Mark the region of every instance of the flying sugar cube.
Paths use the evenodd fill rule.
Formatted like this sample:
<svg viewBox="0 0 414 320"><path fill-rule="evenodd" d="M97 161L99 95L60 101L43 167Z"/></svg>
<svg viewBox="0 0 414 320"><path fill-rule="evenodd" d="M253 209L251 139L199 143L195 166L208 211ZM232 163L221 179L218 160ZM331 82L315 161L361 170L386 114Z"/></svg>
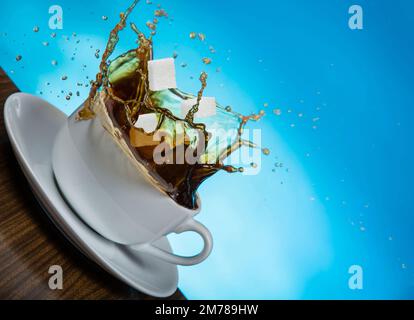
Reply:
<svg viewBox="0 0 414 320"><path fill-rule="evenodd" d="M204 118L214 116L216 115L216 101L214 97L203 97L200 102L198 111L195 115L195 118ZM197 97L192 99L183 100L183 101L181 105L181 109L182 117L184 118L192 108L194 106L197 104Z"/></svg>
<svg viewBox="0 0 414 320"><path fill-rule="evenodd" d="M138 129L143 129L146 133L150 133L154 132L157 128L158 124L158 119L156 114L155 113L152 113L148 114L143 114L139 116L137 121L134 126L134 127Z"/></svg>
<svg viewBox="0 0 414 320"><path fill-rule="evenodd" d="M168 89L172 89L177 87L176 81L175 68L175 60L172 58L165 58L167 59L152 60L148 62L149 82L149 89L152 91L160 91Z"/></svg>

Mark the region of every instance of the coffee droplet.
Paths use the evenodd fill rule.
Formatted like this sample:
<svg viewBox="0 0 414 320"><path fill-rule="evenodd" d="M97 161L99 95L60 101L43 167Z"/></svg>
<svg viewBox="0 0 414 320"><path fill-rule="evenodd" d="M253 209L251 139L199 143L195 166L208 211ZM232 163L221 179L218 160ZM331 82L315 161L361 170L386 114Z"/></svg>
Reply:
<svg viewBox="0 0 414 320"><path fill-rule="evenodd" d="M163 17L168 18L168 13L163 9L159 9L155 11L154 14L157 17Z"/></svg>
<svg viewBox="0 0 414 320"><path fill-rule="evenodd" d="M195 39L197 35L196 34L195 32L191 32L189 36L191 40L192 39Z"/></svg>
<svg viewBox="0 0 414 320"><path fill-rule="evenodd" d="M33 32L37 33L39 31L39 27L37 26L36 25L33 29Z"/></svg>
<svg viewBox="0 0 414 320"><path fill-rule="evenodd" d="M263 148L265 149L262 149L263 154L266 155L270 155L270 150L267 148Z"/></svg>
<svg viewBox="0 0 414 320"><path fill-rule="evenodd" d="M15 61L19 61L23 58L22 57L21 55L17 55L15 59L17 60Z"/></svg>
<svg viewBox="0 0 414 320"><path fill-rule="evenodd" d="M148 28L152 30L156 30L156 25L149 21L146 23L146 24Z"/></svg>
<svg viewBox="0 0 414 320"><path fill-rule="evenodd" d="M205 34L201 33L199 33L198 36L199 40L204 41L206 38Z"/></svg>
<svg viewBox="0 0 414 320"><path fill-rule="evenodd" d="M68 78L66 75L62 76L61 80L62 79L64 81L68 79Z"/></svg>
<svg viewBox="0 0 414 320"><path fill-rule="evenodd" d="M209 58L203 58L202 60L204 64L208 65L211 64L212 60Z"/></svg>

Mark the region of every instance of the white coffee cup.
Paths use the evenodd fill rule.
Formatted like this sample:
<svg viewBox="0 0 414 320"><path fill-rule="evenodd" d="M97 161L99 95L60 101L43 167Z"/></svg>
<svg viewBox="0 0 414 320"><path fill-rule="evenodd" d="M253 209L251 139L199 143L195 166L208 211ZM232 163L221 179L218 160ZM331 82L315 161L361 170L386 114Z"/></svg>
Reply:
<svg viewBox="0 0 414 320"><path fill-rule="evenodd" d="M130 246L139 251L146 252L167 262L180 265L195 265L205 260L211 252L213 243L209 230L199 222L195 221L193 217L200 212L200 200L197 195L198 210L191 210L179 205L167 195L158 189L134 166L129 158L123 153L110 134L103 127L98 117L91 120L81 121L76 120L77 110L68 120L56 138L53 150L53 169L56 181L62 194L78 215L93 229L106 238L122 245ZM204 247L200 253L191 257L179 256L156 247L153 243L162 237L172 233L180 233L190 231L198 233L204 241Z"/></svg>

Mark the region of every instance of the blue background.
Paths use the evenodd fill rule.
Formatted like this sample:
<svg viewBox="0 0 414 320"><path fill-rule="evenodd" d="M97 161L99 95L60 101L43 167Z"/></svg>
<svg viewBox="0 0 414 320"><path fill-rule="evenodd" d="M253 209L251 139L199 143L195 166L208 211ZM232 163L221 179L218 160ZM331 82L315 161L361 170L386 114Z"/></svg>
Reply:
<svg viewBox="0 0 414 320"><path fill-rule="evenodd" d="M170 57L175 50L179 55L176 60L179 88L195 94L199 87L197 76L203 69L210 73L207 95L215 96L222 103L244 113L266 110L267 118L250 128L262 128L263 145L271 149L271 156L263 158L261 174L254 176L219 174L202 186L203 211L198 218L210 228L215 240L215 248L210 258L200 266L180 268L180 287L188 298L339 299L401 299L414 298L414 228L412 125L414 101L413 79L414 5L413 1L357 1L364 8L364 30L350 30L348 9L355 2L344 0L272 0L244 1L228 0L192 1L177 0L160 2L174 20L162 19L155 41L155 58ZM99 60L94 57L96 49L103 50L110 30L117 21L118 14L127 7L129 0L60 1L2 1L0 5L0 65L23 91L41 96L69 114L86 98L88 90L75 84L94 78ZM178 253L193 253L202 245L197 237L186 234L170 238ZM54 4L62 5L64 25L55 38L50 38L48 7ZM154 8L143 1L130 17L144 30ZM363 269L364 290L350 290L348 268L359 264ZM123 31L117 54L135 46L132 31ZM190 31L206 33L206 41L189 40ZM213 59L211 66L204 66L200 61L205 55ZM71 101L64 99L70 90L74 93ZM280 108L283 114L276 116L271 110ZM216 54L209 53L209 45L215 46ZM36 34L32 30L36 25L41 29ZM21 62L14 58L22 55ZM50 64L55 58L57 66Z"/></svg>

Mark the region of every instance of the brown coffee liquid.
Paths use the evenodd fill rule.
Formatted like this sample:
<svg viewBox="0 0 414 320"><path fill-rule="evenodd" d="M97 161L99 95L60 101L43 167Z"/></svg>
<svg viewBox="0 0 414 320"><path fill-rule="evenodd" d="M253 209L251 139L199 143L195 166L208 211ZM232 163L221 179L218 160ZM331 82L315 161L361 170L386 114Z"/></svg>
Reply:
<svg viewBox="0 0 414 320"><path fill-rule="evenodd" d="M197 209L196 192L200 185L207 179L219 171L237 172L243 169L223 165L224 159L241 146L255 147L255 145L242 139L243 128L249 120L258 120L263 115L242 116L231 112L230 117L236 117L239 124L237 139L223 149L212 164L201 160L203 153L197 154L197 148L199 144L204 145L204 156L209 144L210 135L204 123L194 123L194 117L198 110L200 102L207 84L207 74L203 72L200 76L201 88L197 95L197 103L188 113L184 119L179 118L168 107L168 103L176 98L182 100L194 97L177 90L167 90L163 92L151 92L148 88L148 61L152 59L152 36L155 35L156 24L151 25L151 35L148 39L132 22L130 27L137 34L139 47L122 55L109 64L107 60L114 50L119 38L118 34L126 25L126 19L138 1L134 1L112 31L100 65L100 70L93 85L89 96L78 116L78 120L88 120L94 117L92 102L99 89L105 90L105 105L114 126L120 130L125 141L136 159L159 184L162 189L174 200L179 204L190 209ZM157 129L152 133L147 133L142 129L138 129L134 125L140 116L152 113L157 115L158 119ZM165 152L165 156L175 160L160 164L154 160L154 154L159 143L166 143L169 147ZM196 163L190 164L185 161L175 161L188 151L197 157ZM161 131L166 132L166 137L157 142L154 134ZM184 135L181 139L176 129L177 125L183 129ZM190 131L199 133L199 138L194 140L194 135L189 136ZM160 16L157 9L155 16Z"/></svg>

